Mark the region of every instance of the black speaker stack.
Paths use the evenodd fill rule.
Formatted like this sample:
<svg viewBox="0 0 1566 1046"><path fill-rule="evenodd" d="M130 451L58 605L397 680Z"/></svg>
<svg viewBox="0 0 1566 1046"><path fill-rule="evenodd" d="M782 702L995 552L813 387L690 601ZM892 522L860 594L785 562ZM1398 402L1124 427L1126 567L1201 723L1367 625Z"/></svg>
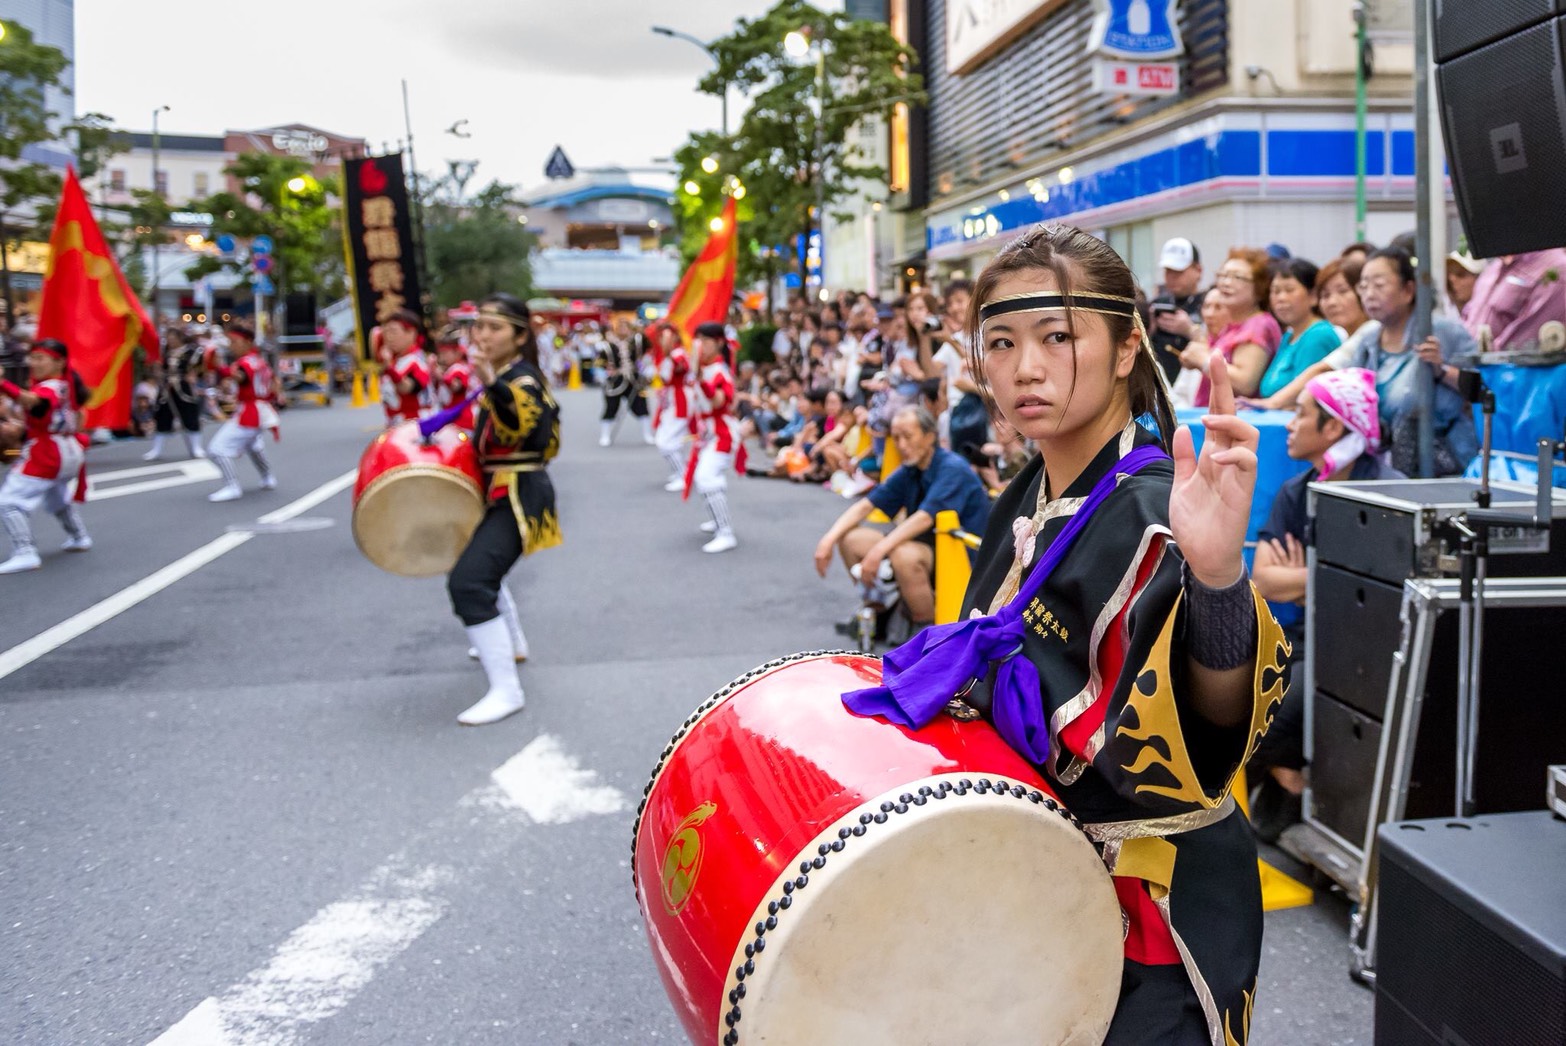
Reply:
<svg viewBox="0 0 1566 1046"><path fill-rule="evenodd" d="M1316 486L1312 534L1316 555L1311 608L1314 647L1309 651L1315 688L1308 696L1312 738L1311 800L1306 823L1324 828L1358 852L1366 841L1372 793L1394 665L1404 635L1400 618L1405 578L1452 576L1457 566L1439 535L1441 521L1473 507L1474 481L1454 479L1330 483ZM1481 813L1540 809L1547 766L1566 761L1566 708L1562 667L1554 661L1557 644L1566 642L1566 606L1503 606L1498 599L1485 607L1478 740L1474 773L1476 806ZM1457 612L1445 612L1436 621L1403 816L1412 819L1454 815L1458 673ZM1488 564L1489 577L1566 577L1566 516L1558 515L1550 529L1547 553L1524 553L1544 535L1495 535ZM1526 513L1533 492L1496 488L1494 506Z"/></svg>
<svg viewBox="0 0 1566 1046"><path fill-rule="evenodd" d="M1376 1046L1490 1046L1559 1046L1566 1043L1566 821L1542 810L1457 820L1423 820L1384 825L1380 830L1379 955L1376 978L1375 1039Z"/></svg>
<svg viewBox="0 0 1566 1046"><path fill-rule="evenodd" d="M1566 0L1434 0L1436 78L1445 143L1455 194L1472 253L1479 258L1520 253L1566 245L1566 172Z"/></svg>

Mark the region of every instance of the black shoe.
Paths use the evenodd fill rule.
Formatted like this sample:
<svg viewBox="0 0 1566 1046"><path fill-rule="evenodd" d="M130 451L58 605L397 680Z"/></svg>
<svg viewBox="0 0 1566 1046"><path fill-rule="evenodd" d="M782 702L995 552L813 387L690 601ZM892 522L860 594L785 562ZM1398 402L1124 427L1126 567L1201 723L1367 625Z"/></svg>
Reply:
<svg viewBox="0 0 1566 1046"><path fill-rule="evenodd" d="M1251 806L1251 822L1258 840L1273 845L1285 830L1300 821L1302 817L1302 801L1300 796L1294 795L1280 785L1270 773L1263 771L1263 780L1255 790Z"/></svg>

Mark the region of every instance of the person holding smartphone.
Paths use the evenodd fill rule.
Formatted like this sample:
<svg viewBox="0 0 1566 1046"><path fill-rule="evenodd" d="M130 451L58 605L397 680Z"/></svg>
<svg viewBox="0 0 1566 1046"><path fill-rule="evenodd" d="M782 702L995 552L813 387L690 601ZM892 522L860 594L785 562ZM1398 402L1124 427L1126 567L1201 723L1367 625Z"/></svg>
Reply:
<svg viewBox="0 0 1566 1046"><path fill-rule="evenodd" d="M1198 250L1192 241L1183 237L1169 239L1162 247L1159 263L1163 271L1164 292L1152 300L1149 306L1152 320L1150 336L1155 358L1172 386L1181 371L1180 354L1201 325L1201 296L1199 292L1203 273Z"/></svg>

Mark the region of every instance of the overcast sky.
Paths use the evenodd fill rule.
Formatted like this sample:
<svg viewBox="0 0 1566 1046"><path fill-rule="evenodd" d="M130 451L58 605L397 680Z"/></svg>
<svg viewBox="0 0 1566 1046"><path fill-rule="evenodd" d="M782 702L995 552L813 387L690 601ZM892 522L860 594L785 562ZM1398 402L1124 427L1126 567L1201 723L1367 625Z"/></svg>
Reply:
<svg viewBox="0 0 1566 1046"><path fill-rule="evenodd" d="M391 146L405 136L400 81L407 79L419 169L444 172L447 160L480 160L475 186L496 178L530 188L543 182L543 166L553 146L561 145L578 169L609 164L643 166L672 153L692 129L717 129L721 116L719 99L694 92L711 61L692 43L651 34L650 25L663 24L707 40L730 31L736 18L761 15L775 0L338 0L289 0L273 4L226 5L200 0L76 0L76 109L108 113L121 128L148 130L154 108L170 105L159 121L164 133L211 134L297 122ZM464 118L471 138L457 139L445 130ZM742 99L731 96L731 123L737 121ZM841 0L820 5L842 9Z"/></svg>

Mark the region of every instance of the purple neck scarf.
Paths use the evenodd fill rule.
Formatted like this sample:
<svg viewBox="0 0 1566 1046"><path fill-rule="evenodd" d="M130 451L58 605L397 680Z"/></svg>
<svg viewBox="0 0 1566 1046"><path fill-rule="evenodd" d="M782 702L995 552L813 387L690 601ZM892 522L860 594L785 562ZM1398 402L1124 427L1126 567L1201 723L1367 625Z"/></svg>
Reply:
<svg viewBox="0 0 1566 1046"><path fill-rule="evenodd" d="M878 716L908 728L921 728L972 682L986 676L991 662L1000 662L993 690L992 716L997 729L1010 746L1038 766L1049 756L1050 743L1037 668L1026 658L1019 658L1027 628L1022 618L1023 611L1100 506L1115 489L1121 477L1131 475L1168 455L1158 446L1145 445L1132 450L1096 483L1088 498L1036 564L1014 598L994 614L929 627L883 657L883 686L843 693L844 706L860 716Z"/></svg>

